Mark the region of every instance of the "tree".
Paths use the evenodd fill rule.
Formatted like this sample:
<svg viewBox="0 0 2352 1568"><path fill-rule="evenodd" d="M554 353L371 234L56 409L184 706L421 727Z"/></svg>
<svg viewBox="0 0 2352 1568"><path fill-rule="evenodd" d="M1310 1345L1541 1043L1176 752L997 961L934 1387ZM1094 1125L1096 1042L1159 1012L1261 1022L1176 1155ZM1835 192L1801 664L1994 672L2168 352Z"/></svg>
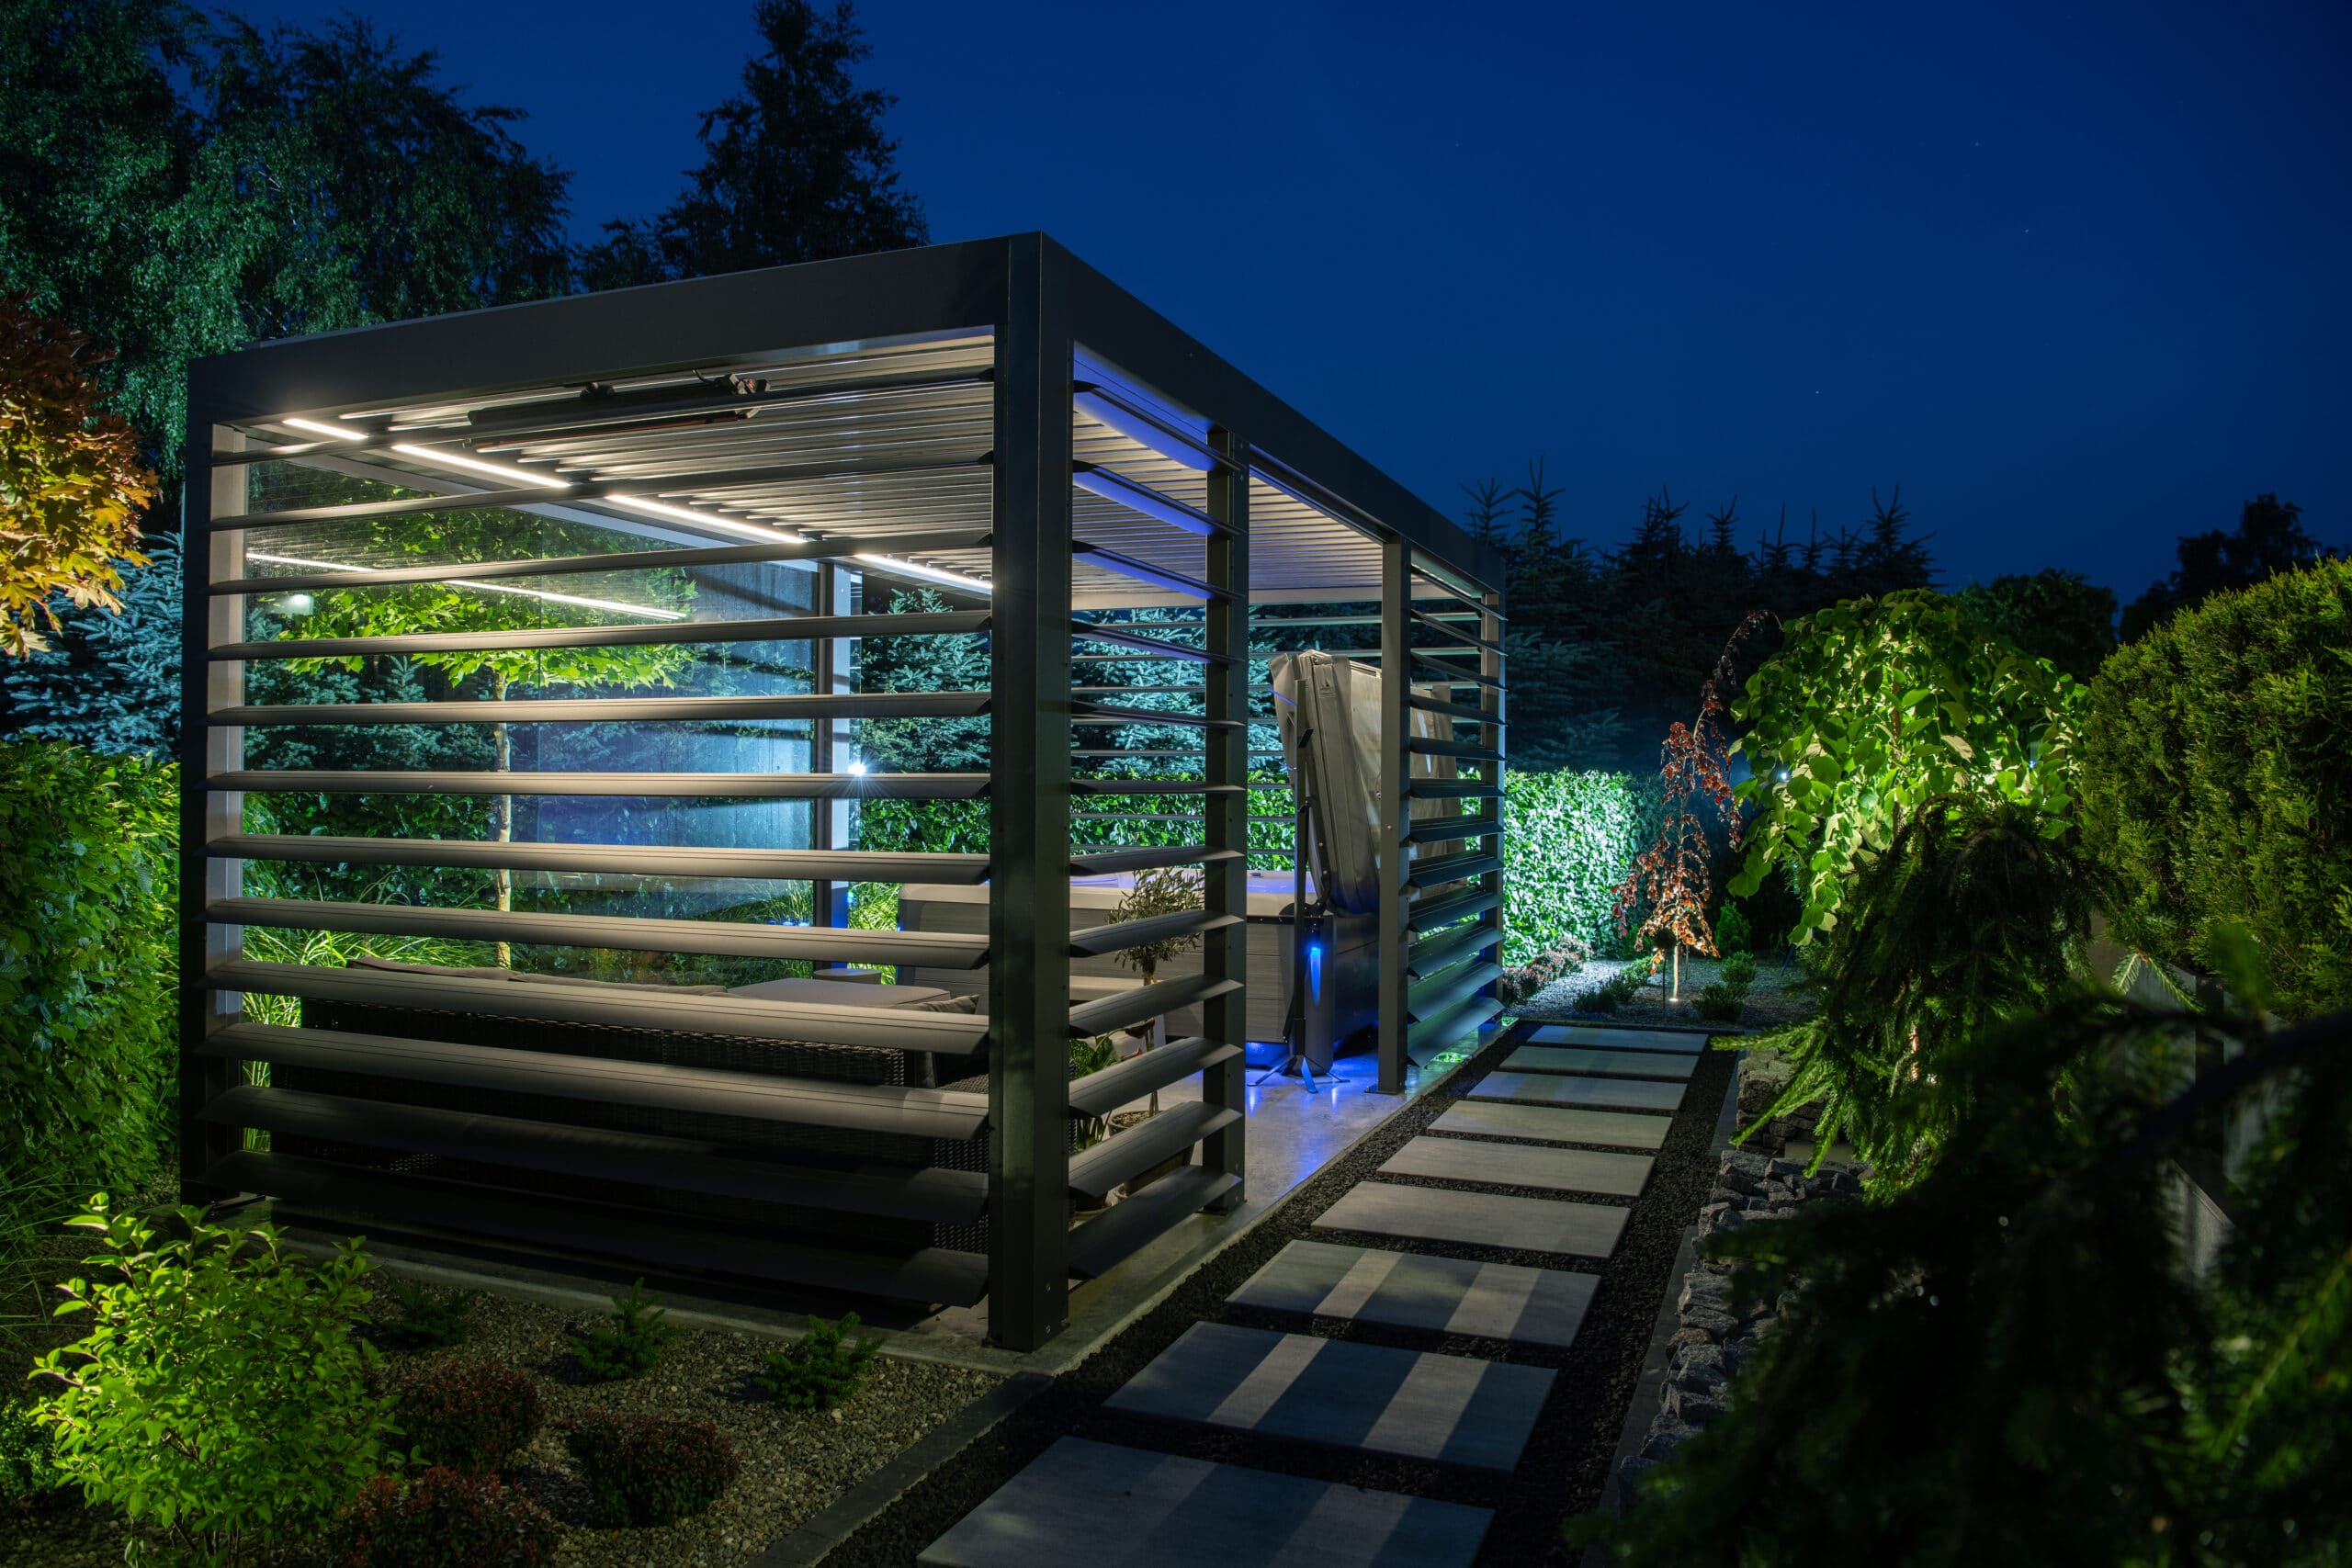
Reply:
<svg viewBox="0 0 2352 1568"><path fill-rule="evenodd" d="M1753 767L1737 794L1760 809L1750 823L1748 858L1731 890L1745 897L1776 867L1794 876L1804 903L1793 934L1800 942L1836 925L1839 907L1859 872L1891 845L1907 816L1939 795L2012 801L2033 808L2047 837L2072 830L2078 796L2072 744L2085 703L2083 689L2002 641L1953 599L1928 590L1914 590L1840 604L1786 625L1782 649L1759 669L1732 710L1747 730L1736 745Z"/></svg>
<svg viewBox="0 0 2352 1568"><path fill-rule="evenodd" d="M138 551L140 513L157 497L156 477L141 464L130 429L118 417L102 413L87 369L87 337L56 321L36 318L19 299L0 296L0 650L20 657L49 646L36 621L54 630L62 624L51 596L62 595L79 608L119 612L118 562L141 566L148 558Z"/></svg>
<svg viewBox="0 0 2352 1568"><path fill-rule="evenodd" d="M713 275L922 244L929 233L919 201L899 187L896 141L882 130L882 118L897 99L884 91L856 85L851 69L872 52L848 0L840 0L826 13L807 0L758 0L752 17L764 48L743 67L741 92L703 115L698 133L705 158L676 203L649 221L607 223L605 239L583 256L584 276L594 289Z"/></svg>
<svg viewBox="0 0 2352 1568"><path fill-rule="evenodd" d="M49 648L30 653L4 678L22 734L70 741L107 753L170 758L177 753L181 695L181 552L175 534L147 535L139 547L149 563L123 572L119 613L72 617Z"/></svg>
<svg viewBox="0 0 2352 1568"><path fill-rule="evenodd" d="M989 653L985 637L970 634L912 634L860 639L859 687L865 692L921 693L985 691L989 684ZM855 738L863 759L892 772L946 773L984 770L989 766L989 728L987 718L907 717L858 720ZM888 603L889 615L944 614L953 606L935 590L894 591Z"/></svg>
<svg viewBox="0 0 2352 1568"><path fill-rule="evenodd" d="M2265 492L2244 503L2235 533L2215 530L2177 539L2176 569L2167 579L2154 584L2123 613L2121 639L2129 643L2179 611L2196 606L2212 594L2254 586L2275 574L2311 566L2327 554L2299 523L2302 509L2296 502L2280 502L2275 492Z"/></svg>
<svg viewBox="0 0 2352 1568"><path fill-rule="evenodd" d="M2117 644L2114 626L2118 606L2113 590L2091 583L2080 574L2055 568L2030 575L2003 574L1988 584L1971 583L1955 596L1960 604L1997 636L2030 655L2048 660L2060 671L2087 684Z"/></svg>

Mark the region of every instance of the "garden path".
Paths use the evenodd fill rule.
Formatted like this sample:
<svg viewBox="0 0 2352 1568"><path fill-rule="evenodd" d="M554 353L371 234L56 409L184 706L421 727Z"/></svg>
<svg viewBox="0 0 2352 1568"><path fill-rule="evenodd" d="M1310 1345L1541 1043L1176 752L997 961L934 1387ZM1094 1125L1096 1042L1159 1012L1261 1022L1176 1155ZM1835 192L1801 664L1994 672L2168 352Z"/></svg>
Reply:
<svg viewBox="0 0 2352 1568"><path fill-rule="evenodd" d="M1569 1265L1611 1255L1651 1171L1650 1151L1661 1147L1704 1034L1544 1026L1454 1106L1313 1221L1320 1239L1295 1239L1225 1299L1227 1306L1282 1316L1378 1325L1430 1341L1454 1335L1557 1349L1572 1345L1598 1286L1591 1271L1480 1260L1477 1251L1537 1252ZM1476 1561L1492 1516L1486 1508L1064 1436L929 1546L919 1561L934 1568L1029 1568L1053 1560L1171 1568L1452 1568ZM1546 1401L1573 1396L1546 1367L1204 1320L1194 1324L1108 1398L1105 1408L1164 1420L1497 1472L1514 1472ZM1454 1255L1415 1249L1434 1242Z"/></svg>

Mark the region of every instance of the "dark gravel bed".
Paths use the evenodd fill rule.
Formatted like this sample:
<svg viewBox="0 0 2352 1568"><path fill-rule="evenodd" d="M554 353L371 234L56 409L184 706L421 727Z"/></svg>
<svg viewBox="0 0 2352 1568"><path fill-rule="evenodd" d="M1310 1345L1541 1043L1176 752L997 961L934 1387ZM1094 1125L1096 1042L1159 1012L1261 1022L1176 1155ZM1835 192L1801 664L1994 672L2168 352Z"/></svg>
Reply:
<svg viewBox="0 0 2352 1568"><path fill-rule="evenodd" d="M1720 961L1686 955L1682 964L1681 1000L1671 1000L1671 990L1663 975L1610 1012L1587 1011L1578 1007L1579 998L1615 976L1630 961L1596 958L1549 986L1511 1010L1521 1020L1634 1027L1713 1028L1698 1016L1691 1003L1704 987L1719 978ZM1794 963L1762 960L1739 1017L1725 1027L1732 1032L1761 1032L1806 1017L1815 1009L1812 998L1795 988L1804 974Z"/></svg>
<svg viewBox="0 0 2352 1568"><path fill-rule="evenodd" d="M1596 1506L1637 1380L1683 1229L1691 1223L1714 1179L1713 1131L1736 1059L1728 1052L1705 1052L1613 1257L1601 1261L1532 1252L1309 1231L1313 1219L1429 1124L1497 1064L1524 1032L1515 1028L1294 1193L1274 1213L1188 1279L1167 1300L948 1463L936 1470L826 1558L827 1568L899 1568L1065 1434L1486 1507L1496 1513L1479 1561L1499 1566L1569 1561L1557 1540L1561 1518ZM1102 1402L1198 1320L1218 1321L1557 1369L1560 1374L1517 1470L1509 1476L1104 1410ZM1291 1240L1307 1237L1598 1273L1601 1282L1574 1346L1563 1352L1479 1338L1226 1309L1223 1300ZM1419 1181L1423 1185L1559 1199L1556 1191ZM1578 1201L1626 1203L1592 1195Z"/></svg>

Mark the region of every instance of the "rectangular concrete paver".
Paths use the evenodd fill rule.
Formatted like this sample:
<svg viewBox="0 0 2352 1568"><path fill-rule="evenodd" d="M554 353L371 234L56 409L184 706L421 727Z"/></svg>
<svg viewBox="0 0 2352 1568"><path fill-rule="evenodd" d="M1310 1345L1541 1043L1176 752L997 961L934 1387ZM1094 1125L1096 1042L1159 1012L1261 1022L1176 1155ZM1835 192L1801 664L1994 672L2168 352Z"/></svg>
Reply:
<svg viewBox="0 0 2352 1568"><path fill-rule="evenodd" d="M1543 1025L1532 1030L1528 1038L1533 1044L1571 1045L1607 1049L1640 1050L1695 1053L1705 1050L1709 1037L1704 1032L1690 1032L1605 1028L1568 1025Z"/></svg>
<svg viewBox="0 0 2352 1568"><path fill-rule="evenodd" d="M1487 1510L1064 1437L923 1551L918 1562L927 1568L1046 1568L1067 1563L1097 1568L1468 1568L1492 1519Z"/></svg>
<svg viewBox="0 0 2352 1568"><path fill-rule="evenodd" d="M1469 1182L1634 1197L1640 1193L1654 1162L1647 1156L1420 1135L1413 1139L1379 1168L1383 1174L1417 1176Z"/></svg>
<svg viewBox="0 0 2352 1568"><path fill-rule="evenodd" d="M1415 1239L1447 1241L1507 1249L1605 1258L1611 1252L1630 1212L1621 1207L1555 1200L1450 1191L1367 1180L1351 1189L1313 1223L1316 1229L1355 1231Z"/></svg>
<svg viewBox="0 0 2352 1568"><path fill-rule="evenodd" d="M1566 1348L1572 1342L1598 1287L1597 1275L1498 1263L1484 1263L1309 1241L1292 1241L1227 1299L1228 1304L1380 1324Z"/></svg>
<svg viewBox="0 0 2352 1568"><path fill-rule="evenodd" d="M1521 1073L1498 1070L1489 1074L1467 1092L1467 1098L1555 1105L1672 1111L1679 1107L1686 1086L1680 1083Z"/></svg>
<svg viewBox="0 0 2352 1568"><path fill-rule="evenodd" d="M1544 1139L1555 1142L1654 1150L1661 1147L1671 1124L1670 1117L1638 1113L1557 1108L1498 1101L1464 1100L1450 1108L1430 1125L1433 1132L1500 1137Z"/></svg>
<svg viewBox="0 0 2352 1568"><path fill-rule="evenodd" d="M1687 1079L1693 1074L1699 1056L1676 1053L1612 1051L1580 1047L1530 1045L1515 1049L1501 1065L1505 1069L1640 1078Z"/></svg>
<svg viewBox="0 0 2352 1568"><path fill-rule="evenodd" d="M1553 1382L1552 1371L1217 1324L1198 1323L1106 1400L1104 1407L1337 1446L1501 1471L1514 1468Z"/></svg>

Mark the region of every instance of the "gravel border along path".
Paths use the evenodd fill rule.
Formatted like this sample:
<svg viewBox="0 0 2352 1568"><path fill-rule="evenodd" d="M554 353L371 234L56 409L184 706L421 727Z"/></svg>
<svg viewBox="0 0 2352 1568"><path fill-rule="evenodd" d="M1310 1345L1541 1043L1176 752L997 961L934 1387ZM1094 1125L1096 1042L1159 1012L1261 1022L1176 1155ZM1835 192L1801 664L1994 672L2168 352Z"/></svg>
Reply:
<svg viewBox="0 0 2352 1568"><path fill-rule="evenodd" d="M1060 1437L1068 1435L1491 1508L1497 1515L1482 1546L1481 1563L1521 1565L1571 1561L1557 1540L1561 1518L1597 1506L1680 1241L1713 1183L1716 1122L1736 1063L1728 1052L1706 1050L1615 1252L1605 1261L1434 1243L1413 1243L1418 1252L1597 1272L1601 1282L1574 1345L1565 1351L1353 1323L1271 1316L1224 1306L1225 1298L1291 1240L1308 1236L1313 1220L1460 1099L1525 1036L1523 1024L1507 1032L1300 1188L1239 1241L1214 1257L1162 1303L927 1478L823 1559L825 1568L907 1568L923 1549ZM1104 1410L1102 1402L1195 1322L1206 1319L1558 1369L1561 1374L1516 1472L1507 1476ZM1422 1180L1436 1188L1513 1193L1519 1190ZM1396 1244L1339 1233L1312 1233L1317 1239Z"/></svg>

